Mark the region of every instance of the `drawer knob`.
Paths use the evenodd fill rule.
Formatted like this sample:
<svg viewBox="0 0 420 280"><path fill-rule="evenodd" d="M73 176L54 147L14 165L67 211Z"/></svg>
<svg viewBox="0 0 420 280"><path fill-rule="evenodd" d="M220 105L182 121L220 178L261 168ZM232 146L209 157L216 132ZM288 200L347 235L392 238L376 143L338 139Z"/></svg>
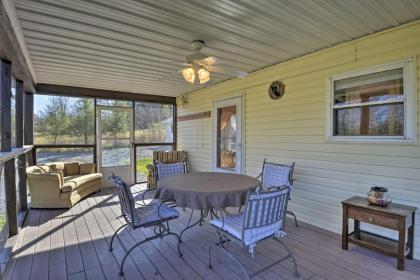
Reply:
<svg viewBox="0 0 420 280"><path fill-rule="evenodd" d="M371 222L373 222L373 218L372 217L368 217L368 221Z"/></svg>

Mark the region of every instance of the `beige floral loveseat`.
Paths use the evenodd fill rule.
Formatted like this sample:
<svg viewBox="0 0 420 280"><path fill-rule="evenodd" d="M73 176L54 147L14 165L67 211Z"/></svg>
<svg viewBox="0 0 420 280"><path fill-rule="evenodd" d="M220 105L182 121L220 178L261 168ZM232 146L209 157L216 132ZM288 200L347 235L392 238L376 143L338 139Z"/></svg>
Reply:
<svg viewBox="0 0 420 280"><path fill-rule="evenodd" d="M96 173L95 164L90 163L68 162L55 162L42 165L33 166L26 168L27 178L27 184L29 189L31 204L31 208L70 208L81 199L92 193L100 190L102 174Z"/></svg>

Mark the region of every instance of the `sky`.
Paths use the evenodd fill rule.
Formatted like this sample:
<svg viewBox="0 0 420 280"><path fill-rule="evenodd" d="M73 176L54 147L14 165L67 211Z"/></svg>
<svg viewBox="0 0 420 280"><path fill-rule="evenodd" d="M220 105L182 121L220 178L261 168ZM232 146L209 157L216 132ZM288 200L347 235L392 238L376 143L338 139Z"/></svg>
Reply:
<svg viewBox="0 0 420 280"><path fill-rule="evenodd" d="M38 114L40 110L41 111L42 111L44 107L48 102L48 96L40 95L35 95L34 98L34 113Z"/></svg>

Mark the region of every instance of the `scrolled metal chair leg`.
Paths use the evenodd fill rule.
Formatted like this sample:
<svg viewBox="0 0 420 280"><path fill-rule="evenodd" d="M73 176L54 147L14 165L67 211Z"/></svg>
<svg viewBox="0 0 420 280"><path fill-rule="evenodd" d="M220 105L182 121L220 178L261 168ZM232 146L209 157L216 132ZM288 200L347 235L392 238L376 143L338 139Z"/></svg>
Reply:
<svg viewBox="0 0 420 280"><path fill-rule="evenodd" d="M251 275L243 264L233 255L228 251L222 247L217 243L218 244L211 244L209 247L209 269L211 269L213 268L211 260L211 250L213 247L217 247L218 248L240 266L241 269L246 276L245 280L246 279L250 280L252 278Z"/></svg>
<svg viewBox="0 0 420 280"><path fill-rule="evenodd" d="M168 236L171 235L176 237L178 241L177 246L178 256L181 257L183 256L180 248L181 240L180 236L175 233L171 232L167 231L169 232L164 236Z"/></svg>
<svg viewBox="0 0 420 280"><path fill-rule="evenodd" d="M286 249L287 253L288 253L287 258L290 257L292 260L294 268L294 273L295 277L300 277L300 274L298 273L297 264L293 253L287 245L279 239L277 238L273 238L278 242Z"/></svg>
<svg viewBox="0 0 420 280"><path fill-rule="evenodd" d="M179 245L179 240L180 240L178 235L174 233L170 232L160 236L162 235L157 235L150 237L147 238L139 242L130 248L126 253L122 261L120 268L120 273L119 273L121 276L124 275L123 270L124 264L127 258L132 251L137 247L145 243L165 236L172 235L176 236L178 239L178 247ZM180 256L181 258L182 256L179 246L178 248L178 252Z"/></svg>
<svg viewBox="0 0 420 280"><path fill-rule="evenodd" d="M217 246L214 244L210 244L208 249L209 261L208 266L211 271L213 268L212 263L212 259L211 250L213 246Z"/></svg>
<svg viewBox="0 0 420 280"><path fill-rule="evenodd" d="M294 218L295 226L298 227L298 224L296 214L295 216L294 212L288 210L287 213L288 214L292 216Z"/></svg>
<svg viewBox="0 0 420 280"><path fill-rule="evenodd" d="M115 238L116 237L118 232L126 226L129 224L125 224L121 226L114 232L114 233L112 237L110 242L109 251L112 251L113 249L113 242Z"/></svg>
<svg viewBox="0 0 420 280"><path fill-rule="evenodd" d="M120 271L119 273L121 276L124 275L123 270L124 264L128 256L135 248L148 241L153 240L151 239L147 239L143 240L139 242L130 248L126 253L123 259L120 267ZM155 239L154 237L153 239Z"/></svg>

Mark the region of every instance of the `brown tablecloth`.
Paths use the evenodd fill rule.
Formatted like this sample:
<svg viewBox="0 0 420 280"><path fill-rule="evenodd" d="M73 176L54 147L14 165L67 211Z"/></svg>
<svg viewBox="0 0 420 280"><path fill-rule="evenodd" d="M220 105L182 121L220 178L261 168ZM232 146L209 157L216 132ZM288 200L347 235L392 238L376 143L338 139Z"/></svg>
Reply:
<svg viewBox="0 0 420 280"><path fill-rule="evenodd" d="M196 210L201 210L213 208L220 209L227 207L238 207L246 203L247 196L249 191L253 191L260 182L256 179L247 175L213 172L199 172L173 176L164 178L158 181L158 186L156 194L156 198L163 200L175 199L177 207L190 208Z"/></svg>

